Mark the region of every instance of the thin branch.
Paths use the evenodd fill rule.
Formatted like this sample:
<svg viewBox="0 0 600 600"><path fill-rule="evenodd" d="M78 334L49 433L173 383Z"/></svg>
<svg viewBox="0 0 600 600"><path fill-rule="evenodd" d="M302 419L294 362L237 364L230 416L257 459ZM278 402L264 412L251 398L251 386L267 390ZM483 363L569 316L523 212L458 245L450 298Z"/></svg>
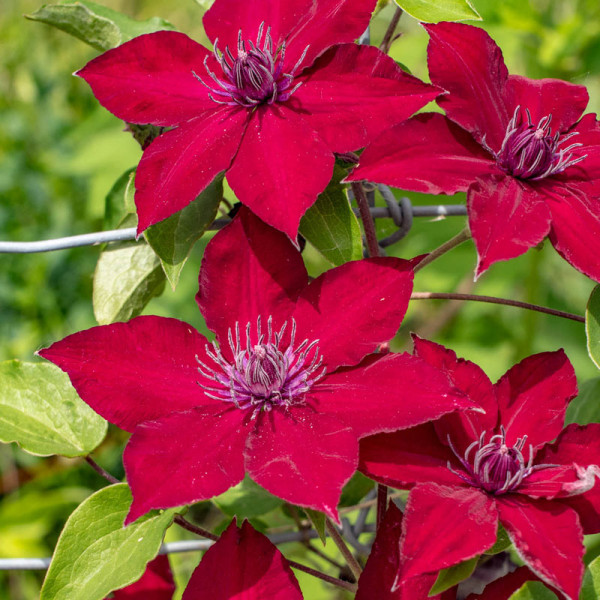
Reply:
<svg viewBox="0 0 600 600"><path fill-rule="evenodd" d="M386 54L388 53L393 42L395 38L394 35L401 16L403 12L402 8L397 7L395 12L390 22L386 31L383 39L379 47L380 50Z"/></svg>
<svg viewBox="0 0 600 600"><path fill-rule="evenodd" d="M452 293L414 292L410 295L412 300L434 299L461 300L497 304L522 308L539 312L584 323L586 318L583 316L528 303L507 299L489 296L468 294Z"/></svg>
<svg viewBox="0 0 600 600"><path fill-rule="evenodd" d="M209 539L213 541L218 541L219 537L211 532L193 524L188 521L180 515L175 515L174 521L183 528L202 537Z"/></svg>
<svg viewBox="0 0 600 600"><path fill-rule="evenodd" d="M373 218L370 212L368 202L361 182L352 182L351 187L359 209L361 219L363 223L367 245L368 252L370 257L376 257L380 255L378 242Z"/></svg>
<svg viewBox="0 0 600 600"><path fill-rule="evenodd" d="M462 231L446 242L431 252L420 261L414 268L414 272L417 272L443 255L461 244L471 238L471 234L468 228L466 226Z"/></svg>
<svg viewBox="0 0 600 600"><path fill-rule="evenodd" d="M99 474L112 484L121 483L121 481L119 480L104 469L97 463L92 459L90 455L83 457L89 465Z"/></svg>
<svg viewBox="0 0 600 600"><path fill-rule="evenodd" d="M354 593L357 591L357 585L342 580L328 575L297 562L291 560L287 560L288 564L293 568L297 569L329 583L333 585L347 590Z"/></svg>
<svg viewBox="0 0 600 600"><path fill-rule="evenodd" d="M338 530L328 517L327 517L325 522L327 531L345 559L356 580L358 580L362 572L362 568L346 545Z"/></svg>

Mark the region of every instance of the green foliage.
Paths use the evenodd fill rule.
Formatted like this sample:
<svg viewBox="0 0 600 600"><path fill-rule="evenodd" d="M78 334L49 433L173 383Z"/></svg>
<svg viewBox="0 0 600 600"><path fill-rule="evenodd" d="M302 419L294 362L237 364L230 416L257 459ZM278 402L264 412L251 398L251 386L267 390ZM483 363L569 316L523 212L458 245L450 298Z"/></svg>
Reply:
<svg viewBox="0 0 600 600"><path fill-rule="evenodd" d="M429 593L430 596L440 594L445 591L471 576L474 571L478 561L478 557L477 556L462 562L447 569L441 570Z"/></svg>
<svg viewBox="0 0 600 600"><path fill-rule="evenodd" d="M497 554L506 550L510 547L512 543L508 534L503 526L499 522L498 526L497 539L493 546L485 552L486 555L490 555Z"/></svg>
<svg viewBox="0 0 600 600"><path fill-rule="evenodd" d="M576 423L583 425L590 423L600 422L600 378L596 378L583 382L579 387L579 394L570 404L566 413L565 420L565 424Z"/></svg>
<svg viewBox="0 0 600 600"><path fill-rule="evenodd" d="M107 428L107 422L81 400L72 386L67 375L54 365L43 363L23 363L17 360L0 363L0 436L3 442L16 442L25 450L36 455L49 455L56 454L70 457L83 456L92 451L104 438Z"/></svg>
<svg viewBox="0 0 600 600"><path fill-rule="evenodd" d="M480 16L469 0L395 0L399 7L419 21L432 23L442 21L482 20Z"/></svg>
<svg viewBox="0 0 600 600"><path fill-rule="evenodd" d="M516 592L510 596L509 600L558 600L557 596L544 585L543 583L535 581L531 581L526 583Z"/></svg>
<svg viewBox="0 0 600 600"><path fill-rule="evenodd" d="M277 508L283 504L282 500L274 496L246 476L240 483L219 496L213 498L213 502L229 517L237 516L238 520L249 519L263 515Z"/></svg>
<svg viewBox="0 0 600 600"><path fill-rule="evenodd" d="M585 572L580 600L597 600L600 596L600 558L597 558L589 564Z"/></svg>
<svg viewBox="0 0 600 600"><path fill-rule="evenodd" d="M326 543L326 515L322 512L307 508L304 508L304 510L317 533L319 537L324 546Z"/></svg>
<svg viewBox="0 0 600 600"><path fill-rule="evenodd" d="M596 366L600 369L600 285L595 287L588 301L586 309L586 326L587 346L590 357Z"/></svg>
<svg viewBox="0 0 600 600"><path fill-rule="evenodd" d="M102 600L111 591L125 586L137 580L144 572L146 563L157 554L166 528L171 524L175 513L175 509L150 513L124 528L123 523L131 502L131 494L126 484L116 484L102 489L91 496L76 509L68 520L60 537L42 589L40 600Z"/></svg>

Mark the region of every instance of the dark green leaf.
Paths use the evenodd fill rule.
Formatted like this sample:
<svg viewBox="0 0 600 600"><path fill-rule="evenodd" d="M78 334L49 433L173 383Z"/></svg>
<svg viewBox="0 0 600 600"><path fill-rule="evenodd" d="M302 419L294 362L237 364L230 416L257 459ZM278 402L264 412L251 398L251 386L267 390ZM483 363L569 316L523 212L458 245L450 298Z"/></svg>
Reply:
<svg viewBox="0 0 600 600"><path fill-rule="evenodd" d="M326 517L324 513L314 510L307 508L303 508L318 534L320 539L325 546L326 543Z"/></svg>
<svg viewBox="0 0 600 600"><path fill-rule="evenodd" d="M112 230L118 228L128 213L135 213L135 205L130 205L133 195L135 168L131 168L126 171L117 180L105 198L105 204L104 227L107 230Z"/></svg>
<svg viewBox="0 0 600 600"><path fill-rule="evenodd" d="M452 587L471 576L477 564L478 557L474 557L474 558L464 561L447 569L441 570L429 593L429 596L433 596L439 594Z"/></svg>
<svg viewBox="0 0 600 600"><path fill-rule="evenodd" d="M344 507L352 506L358 503L373 489L375 484L370 479L358 472L356 472L344 487L340 499L339 506Z"/></svg>
<svg viewBox="0 0 600 600"><path fill-rule="evenodd" d="M566 412L565 420L565 424L576 423L583 425L590 423L600 422L600 378L596 378L583 382L579 387L579 394L569 405Z"/></svg>
<svg viewBox="0 0 600 600"><path fill-rule="evenodd" d="M586 326L587 346L589 355L597 367L600 368L600 284L593 289L588 301L585 318L586 318Z"/></svg>
<svg viewBox="0 0 600 600"><path fill-rule="evenodd" d="M600 596L600 558L597 558L590 563L585 571L580 600L597 600Z"/></svg>
<svg viewBox="0 0 600 600"><path fill-rule="evenodd" d="M484 553L490 555L497 554L504 551L509 548L512 543L508 534L504 528L500 523L498 526L497 539L494 545Z"/></svg>
<svg viewBox="0 0 600 600"><path fill-rule="evenodd" d="M260 516L277 508L283 504L282 500L272 495L247 476L240 483L212 500L225 514L232 517L237 516L239 520Z"/></svg>
<svg viewBox="0 0 600 600"><path fill-rule="evenodd" d="M533 582L531 581L526 583L516 592L510 596L509 600L558 600L557 596L551 591L541 582Z"/></svg>

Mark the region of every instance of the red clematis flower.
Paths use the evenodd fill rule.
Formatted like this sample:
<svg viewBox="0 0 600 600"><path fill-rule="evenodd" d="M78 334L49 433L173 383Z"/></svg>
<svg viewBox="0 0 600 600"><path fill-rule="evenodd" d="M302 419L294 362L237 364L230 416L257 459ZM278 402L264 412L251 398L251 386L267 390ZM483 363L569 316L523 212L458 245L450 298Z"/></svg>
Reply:
<svg viewBox="0 0 600 600"><path fill-rule="evenodd" d="M437 96L440 91L407 74L377 48L352 44L367 26L377 0L217 0L203 18L206 32L215 45L213 53L181 33L164 31L141 36L94 59L77 73L88 82L100 103L122 120L176 128L158 137L145 151L136 173L136 202L139 219L138 232L184 208L218 175L226 170L229 183L241 202L268 223L295 239L301 217L332 177L334 154L359 149L384 129L403 120Z"/></svg>
<svg viewBox="0 0 600 600"><path fill-rule="evenodd" d="M380 258L351 262L327 272L309 284L302 257L287 237L242 209L234 222L216 235L207 247L202 264L198 301L208 326L218 339L212 344L185 322L150 316L78 332L39 353L67 372L81 397L100 414L118 426L133 433L124 454L125 467L134 498L127 523L149 510L186 504L215 496L241 481L246 470L258 484L287 501L320 510L337 519L336 507L341 489L357 468L358 438L381 431L390 431L428 421L458 408L470 408L474 404L451 386L447 377L421 359L405 354L369 355L396 333L407 307L412 287L411 263L396 258Z"/></svg>
<svg viewBox="0 0 600 600"><path fill-rule="evenodd" d="M438 422L395 433L378 435L361 441L361 470L374 479L395 487L412 488L404 517L406 530L402 542L403 566L402 576L406 579L434 569L445 568L483 552L495 543L498 523L503 525L523 560L540 578L572 600L578 597L583 575L583 533L600 532L600 490L594 484L600 462L600 424L562 426L566 407L577 391L574 370L562 350L530 356L512 368L494 386L476 364L457 358L453 351L416 337L415 350L417 355L448 374L455 384L486 410L484 414L471 412L443 417ZM430 550L425 554L420 550L428 541Z"/></svg>
<svg viewBox="0 0 600 600"><path fill-rule="evenodd" d="M478 253L477 277L496 261L516 257L548 236L557 251L577 269L600 282L600 205L598 187L600 183L600 125L592 113L580 118L589 100L585 87L553 79L534 80L508 74L500 49L484 30L464 24L442 23L425 26L431 37L427 55L431 80L450 93L437 100L448 117L437 114L421 114L383 134L364 151L358 167L347 180L368 179L419 192L448 195L466 190L469 224Z"/></svg>

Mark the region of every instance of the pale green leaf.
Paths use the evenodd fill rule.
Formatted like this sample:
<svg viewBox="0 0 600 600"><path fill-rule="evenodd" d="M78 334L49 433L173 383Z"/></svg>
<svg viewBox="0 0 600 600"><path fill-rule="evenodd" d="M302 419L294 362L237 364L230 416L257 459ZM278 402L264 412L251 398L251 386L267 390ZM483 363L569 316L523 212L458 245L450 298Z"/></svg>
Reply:
<svg viewBox="0 0 600 600"><path fill-rule="evenodd" d="M529 581L522 586L519 590L510 596L509 600L558 600L557 596L542 583L535 581Z"/></svg>
<svg viewBox="0 0 600 600"><path fill-rule="evenodd" d="M59 538L41 593L40 600L103 600L111 591L127 586L141 577L147 564L158 552L165 530L171 524L176 510L154 511L140 518L124 529L123 524L131 503L131 494L127 484L116 484L102 489L85 500L70 516Z"/></svg>
<svg viewBox="0 0 600 600"><path fill-rule="evenodd" d="M585 317L586 325L587 347L589 356L598 368L600 368L600 284L593 289L587 304Z"/></svg>
<svg viewBox="0 0 600 600"><path fill-rule="evenodd" d="M173 289L178 283L181 271L195 243L203 234L216 217L218 207L223 195L222 176L218 176L194 201L182 210L174 214L170 217L152 226L145 231L145 238L161 260L162 267Z"/></svg>
<svg viewBox="0 0 600 600"><path fill-rule="evenodd" d="M462 562L449 568L441 570L434 584L429 592L429 596L433 596L439 594L456 585L471 576L478 562L478 558L477 556Z"/></svg>
<svg viewBox="0 0 600 600"><path fill-rule="evenodd" d="M480 20L482 19L469 0L395 0L396 4L406 12L416 19L423 22L432 23L444 21Z"/></svg>
<svg viewBox="0 0 600 600"><path fill-rule="evenodd" d="M84 456L96 448L104 438L107 428L107 422L81 400L72 386L67 375L57 367L48 363L23 363L16 359L0 363L0 440L7 443L16 441L24 450L37 455L61 455L69 457Z"/></svg>
<svg viewBox="0 0 600 600"><path fill-rule="evenodd" d="M600 556L591 562L585 572L580 599L581 600L597 600L600 596Z"/></svg>
<svg viewBox="0 0 600 600"><path fill-rule="evenodd" d="M238 520L254 518L269 512L277 508L283 504L284 501L274 496L246 476L241 482L224 493L216 497L211 500L228 516L237 516Z"/></svg>

